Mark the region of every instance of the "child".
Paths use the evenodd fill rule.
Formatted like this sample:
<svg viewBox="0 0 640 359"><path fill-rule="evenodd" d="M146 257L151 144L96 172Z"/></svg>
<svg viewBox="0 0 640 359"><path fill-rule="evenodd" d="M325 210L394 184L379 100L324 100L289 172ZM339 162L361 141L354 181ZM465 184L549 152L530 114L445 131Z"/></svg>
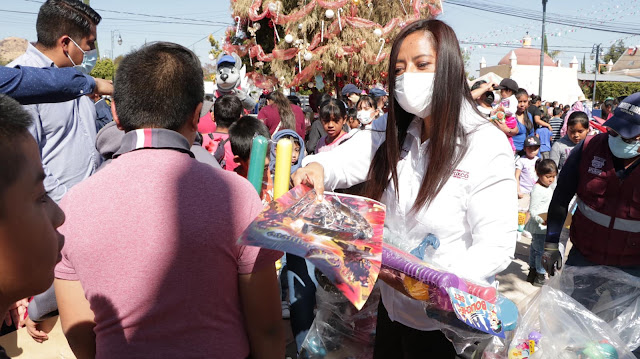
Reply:
<svg viewBox="0 0 640 359"><path fill-rule="evenodd" d="M357 112L358 112L356 108L348 108L347 111L347 124L349 127L349 133L354 132L358 129L360 128L361 124L357 117Z"/></svg>
<svg viewBox="0 0 640 359"><path fill-rule="evenodd" d="M252 116L244 116L229 128L229 138L234 156L234 161L237 166L234 171L246 179L248 175L251 151L253 140L256 135L261 135L270 140L270 135L267 127L263 122ZM267 205L273 198L273 184L271 176L269 174L269 168L270 158L266 155L265 162L265 169L263 177L263 187L260 196L264 205Z"/></svg>
<svg viewBox="0 0 640 359"><path fill-rule="evenodd" d="M551 140L552 132L546 127L539 127L535 132L536 136L540 139L540 152L539 156L543 159L547 159L550 157L551 145ZM548 122L548 118L544 117L542 121Z"/></svg>
<svg viewBox="0 0 640 359"><path fill-rule="evenodd" d="M361 129L367 128L371 128L371 123L380 115L380 111L376 107L376 105L373 98L365 95L361 97L356 106L357 112L357 118L361 124Z"/></svg>
<svg viewBox="0 0 640 359"><path fill-rule="evenodd" d="M301 167L302 161L305 156L305 146L304 141L295 131L291 130L281 130L273 134L272 142L272 146L270 146L270 162L269 167L271 176L275 174L276 147L276 143L281 139L286 138L292 140L293 144L292 156L291 165L291 174L293 174L297 169Z"/></svg>
<svg viewBox="0 0 640 359"><path fill-rule="evenodd" d="M17 328L24 317L24 305L18 306L18 301L43 292L50 287L54 279L54 268L61 258L60 252L65 238L57 231L65 220L64 214L57 204L49 198L44 188L43 181L45 177L37 144L28 131L32 121L31 117L15 100L0 94L0 172L0 313L3 319L8 310L9 325L13 320ZM0 359L9 358L0 346Z"/></svg>
<svg viewBox="0 0 640 359"><path fill-rule="evenodd" d="M243 110L242 103L236 95L226 95L217 99L214 105L214 121L217 127L215 132L203 135L203 146L211 153L224 169L232 171L238 166L234 161L234 157L229 140L229 127L240 118Z"/></svg>
<svg viewBox="0 0 640 359"><path fill-rule="evenodd" d="M520 212L528 212L530 200L530 193L534 185L538 179L535 170L535 165L538 160L537 156L540 148L540 142L538 138L534 136L530 136L525 141L523 151L520 152L520 156L516 162L516 166L515 175L518 186L518 201ZM528 232L523 232L524 235L528 237ZM526 218L524 222L526 224Z"/></svg>
<svg viewBox="0 0 640 359"><path fill-rule="evenodd" d="M547 212L553 195L554 188L553 184L557 175L557 167L554 161L549 159L545 159L538 162L535 168L538 179L531 192L531 199L529 208L530 218L525 228L532 236L529 258L529 264L530 270L526 280L536 286L540 286L544 285L546 272L542 266L541 259L543 253L546 234L546 221L539 216Z"/></svg>
<svg viewBox="0 0 640 359"><path fill-rule="evenodd" d="M559 107L555 107L557 108L553 108L553 116L549 121L550 124L552 128L552 143L560 139L560 132L564 121L561 117L561 116L563 112L561 108Z"/></svg>
<svg viewBox="0 0 640 359"><path fill-rule="evenodd" d="M514 97L517 99L516 122L516 134L512 136L513 141L516 151L520 152L524 150L525 138L536 135L532 115L527 111L529 100L529 95L525 89L518 89Z"/></svg>
<svg viewBox="0 0 640 359"><path fill-rule="evenodd" d="M501 84L495 88L500 90L501 100L496 108L496 112L500 111L504 112L504 121L506 126L510 129L514 129L517 125L516 114L518 110L518 101L516 98L515 94L518 90L518 86L516 82L509 78L505 78L499 83ZM512 136L508 136L512 148L515 153L516 149Z"/></svg>
<svg viewBox="0 0 640 359"><path fill-rule="evenodd" d="M344 138L347 133L342 129L346 119L346 108L343 102L332 98L323 104L320 110L320 119L327 134L320 139L316 148L316 153L325 152L329 151L341 144L345 138Z"/></svg>
<svg viewBox="0 0 640 359"><path fill-rule="evenodd" d="M551 150L550 157L556 164L559 172L560 172L573 147L585 139L589 131L589 120L586 112L576 111L569 115L567 123L567 134L559 140L554 143Z"/></svg>

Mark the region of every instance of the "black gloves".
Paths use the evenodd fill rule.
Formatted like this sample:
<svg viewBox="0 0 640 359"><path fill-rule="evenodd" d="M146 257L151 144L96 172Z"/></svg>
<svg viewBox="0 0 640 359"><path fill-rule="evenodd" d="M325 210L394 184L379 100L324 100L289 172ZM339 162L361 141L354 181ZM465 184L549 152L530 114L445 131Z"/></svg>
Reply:
<svg viewBox="0 0 640 359"><path fill-rule="evenodd" d="M542 256L542 264L544 268L550 276L554 276L556 268L558 270L562 269L562 256L559 247L559 243L553 243L545 242L544 252Z"/></svg>

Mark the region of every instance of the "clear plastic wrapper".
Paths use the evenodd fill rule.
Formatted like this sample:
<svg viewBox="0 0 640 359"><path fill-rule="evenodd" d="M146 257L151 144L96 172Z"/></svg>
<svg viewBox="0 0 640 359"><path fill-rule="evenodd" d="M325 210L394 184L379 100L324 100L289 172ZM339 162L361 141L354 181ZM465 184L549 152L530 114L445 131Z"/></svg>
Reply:
<svg viewBox="0 0 640 359"><path fill-rule="evenodd" d="M315 319L303 344L299 358L311 359L330 358L369 359L373 357L373 352L375 337L377 317L377 310L380 297L380 292L377 287L372 291L362 309L358 311L342 293L323 275L316 271L316 276L319 283L316 293L317 310Z"/></svg>
<svg viewBox="0 0 640 359"><path fill-rule="evenodd" d="M385 242L383 246L383 267L397 272L403 279L403 283L407 293L415 299L423 302L427 316L440 322L441 329L452 342L458 353L462 352L470 346L477 342L488 339L493 335L504 338L510 330L515 329L518 318L518 312L516 306L508 299L498 293L495 287L481 285L457 276L419 259L425 257L426 246L418 246L409 254ZM423 243L436 243L436 238L427 237Z"/></svg>
<svg viewBox="0 0 640 359"><path fill-rule="evenodd" d="M572 266L566 266L561 275L550 282L549 285L566 293L579 303L603 320L608 323L625 343L630 350L637 350L640 346L640 278L633 276L613 267L603 266L578 267Z"/></svg>
<svg viewBox="0 0 640 359"><path fill-rule="evenodd" d="M539 292L529 302L518 326L512 337L505 340L493 338L482 354L482 358L487 359L509 358L510 359L632 359L636 358L627 347L626 343L610 325L579 303L566 293L551 286L543 286Z"/></svg>

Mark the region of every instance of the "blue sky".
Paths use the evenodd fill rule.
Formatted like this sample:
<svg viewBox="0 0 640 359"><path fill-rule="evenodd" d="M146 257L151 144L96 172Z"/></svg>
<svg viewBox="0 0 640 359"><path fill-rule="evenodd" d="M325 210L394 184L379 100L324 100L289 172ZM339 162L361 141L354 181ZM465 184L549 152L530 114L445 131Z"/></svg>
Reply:
<svg viewBox="0 0 640 359"><path fill-rule="evenodd" d="M180 1L132 0L91 0L91 6L97 9L175 17L207 22L206 26L174 23L157 23L123 20L128 19L143 19L158 21L187 22L181 20L114 13L106 11L99 11L104 18L98 28L98 37L101 56L109 56L111 52L111 32L118 30L122 37L122 46L115 41L113 51L116 56L126 53L146 42L163 40L179 43L194 50L204 64L211 62L207 56L210 47L206 38L210 32L217 37L223 36L226 25L232 23L228 0L184 0ZM444 14L439 18L452 26L461 40L471 40L484 43L491 43L520 40L529 30L532 37L540 36L541 22L476 10L449 4L444 0ZM602 43L606 46L617 39L624 38L627 45L640 45L640 35L628 38L628 35L579 29L567 34L571 27L547 24L547 34L563 32L561 36L548 36L549 47L554 49L568 46L585 48L566 48L559 57L566 67L575 54L581 62L583 52L587 53L587 64L593 64L589 57L593 43ZM572 15L602 21L616 21L633 22L636 17L628 12L637 8L639 0L549 0L547 7L549 13ZM5 0L0 3L0 38L16 36L35 41L35 21L37 12L42 0ZM471 51L470 71L477 74L480 58L484 56L489 66L496 64L510 49L502 47L476 48ZM491 3L538 11L542 9L541 1L505 1L500 3L493 1ZM534 46L539 47L540 41L534 41ZM374 3L390 0L374 0ZM6 10L28 13L6 12Z"/></svg>

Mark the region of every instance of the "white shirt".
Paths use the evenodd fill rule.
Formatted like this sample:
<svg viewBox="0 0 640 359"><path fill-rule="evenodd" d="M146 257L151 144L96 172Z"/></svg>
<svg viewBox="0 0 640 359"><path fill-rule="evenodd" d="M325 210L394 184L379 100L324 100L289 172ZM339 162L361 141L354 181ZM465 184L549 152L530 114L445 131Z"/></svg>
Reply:
<svg viewBox="0 0 640 359"><path fill-rule="evenodd" d="M494 275L505 269L509 264L515 251L517 222L517 194L514 170L513 153L502 132L477 114L469 104L465 104L461 116L461 122L469 133L467 152L441 191L427 208L422 208L415 213L411 212L429 159L424 153L429 141L420 144L422 119L414 119L409 127L400 160L397 166L399 186L399 193L397 197L392 181L385 191L380 201L387 206L385 225L392 235L388 242L408 252L419 245L430 232L440 240L440 245L431 258L433 263L459 276L484 284L494 284ZM328 190L352 186L365 180L375 152L385 139L385 131L387 120L386 115L373 122L372 130L356 132L351 139L332 151L306 157L303 161L303 165L316 161L324 167L325 186ZM383 302L391 319L420 330L435 330L441 327L439 322L428 318L424 309L424 303L408 298L384 283L381 287Z"/></svg>

